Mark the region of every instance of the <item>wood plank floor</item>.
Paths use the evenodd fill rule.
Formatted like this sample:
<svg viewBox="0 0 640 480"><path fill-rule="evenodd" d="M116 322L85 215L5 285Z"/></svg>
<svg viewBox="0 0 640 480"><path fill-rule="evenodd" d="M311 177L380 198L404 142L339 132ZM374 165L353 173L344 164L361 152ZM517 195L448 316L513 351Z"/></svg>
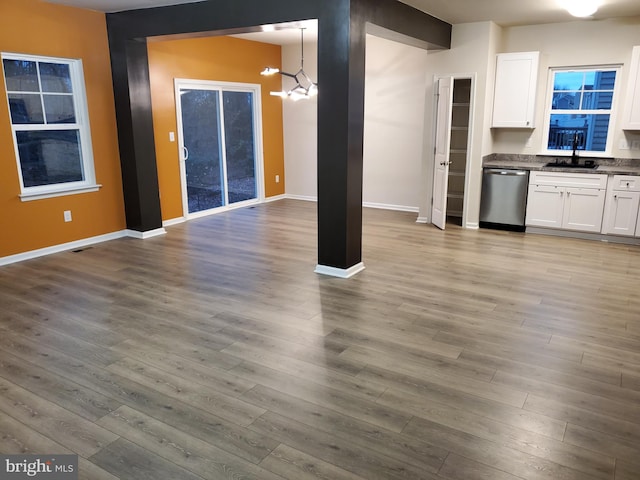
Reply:
<svg viewBox="0 0 640 480"><path fill-rule="evenodd" d="M326 480L384 479L513 480L636 480L640 478L640 247L485 230L468 231L452 225L446 232L415 223L415 214L364 210L363 258L368 269L349 281L316 275L316 204L285 200L199 219L168 228L168 235L147 240L123 239L0 268L0 453L79 454L81 479L93 480L259 479Z"/></svg>

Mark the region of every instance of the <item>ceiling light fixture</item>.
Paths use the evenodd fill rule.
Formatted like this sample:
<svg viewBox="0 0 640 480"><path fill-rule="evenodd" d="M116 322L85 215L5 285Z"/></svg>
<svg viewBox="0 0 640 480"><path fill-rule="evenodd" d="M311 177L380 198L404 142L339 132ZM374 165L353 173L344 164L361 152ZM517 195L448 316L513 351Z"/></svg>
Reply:
<svg viewBox="0 0 640 480"><path fill-rule="evenodd" d="M318 86L304 71L304 28L301 28L301 54L300 69L294 74L281 71L277 68L267 67L261 72L261 75L268 76L278 74L294 79L296 83L294 87L287 91L284 90L276 92L274 91L270 92L271 95L283 98L290 98L295 101L302 99L307 99L318 95Z"/></svg>
<svg viewBox="0 0 640 480"><path fill-rule="evenodd" d="M588 17L593 15L597 11L600 4L600 0L562 0L562 5L570 14L576 17Z"/></svg>

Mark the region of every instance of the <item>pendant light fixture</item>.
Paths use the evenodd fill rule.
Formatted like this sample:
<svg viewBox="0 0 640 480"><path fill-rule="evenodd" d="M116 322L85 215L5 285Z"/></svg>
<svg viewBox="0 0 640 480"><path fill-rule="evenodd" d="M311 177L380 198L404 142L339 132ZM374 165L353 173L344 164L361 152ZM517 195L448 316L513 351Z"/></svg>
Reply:
<svg viewBox="0 0 640 480"><path fill-rule="evenodd" d="M318 95L318 85L304 72L304 28L301 28L301 52L300 69L294 74L282 71L276 68L266 67L260 74L266 76L277 74L294 79L296 83L290 90L274 91L270 92L271 95L283 98L290 98L295 101L302 99L307 99Z"/></svg>

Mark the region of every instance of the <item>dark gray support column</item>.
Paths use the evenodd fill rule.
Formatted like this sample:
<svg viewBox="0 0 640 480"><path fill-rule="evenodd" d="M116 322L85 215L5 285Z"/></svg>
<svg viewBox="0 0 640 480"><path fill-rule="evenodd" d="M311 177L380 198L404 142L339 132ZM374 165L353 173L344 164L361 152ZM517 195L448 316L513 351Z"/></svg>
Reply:
<svg viewBox="0 0 640 480"><path fill-rule="evenodd" d="M126 217L128 229L143 232L148 232L162 228L162 220L159 193L153 126L146 40L111 41L112 68L114 77L121 80L114 84L122 175Z"/></svg>
<svg viewBox="0 0 640 480"><path fill-rule="evenodd" d="M346 276L354 271L346 272L353 267L358 271L361 261L362 213L362 168L364 112L364 35L354 31L359 26L351 21L350 11L345 11L342 23L320 24L319 37L319 83L321 90L318 103L318 272Z"/></svg>

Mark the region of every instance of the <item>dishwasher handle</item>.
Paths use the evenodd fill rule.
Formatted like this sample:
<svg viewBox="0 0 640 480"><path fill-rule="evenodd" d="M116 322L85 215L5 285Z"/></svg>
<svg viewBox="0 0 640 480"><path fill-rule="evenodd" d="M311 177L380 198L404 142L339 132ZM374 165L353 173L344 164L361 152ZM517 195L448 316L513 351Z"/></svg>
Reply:
<svg viewBox="0 0 640 480"><path fill-rule="evenodd" d="M496 175L511 176L526 176L528 172L525 170L500 169L484 169L484 174Z"/></svg>

